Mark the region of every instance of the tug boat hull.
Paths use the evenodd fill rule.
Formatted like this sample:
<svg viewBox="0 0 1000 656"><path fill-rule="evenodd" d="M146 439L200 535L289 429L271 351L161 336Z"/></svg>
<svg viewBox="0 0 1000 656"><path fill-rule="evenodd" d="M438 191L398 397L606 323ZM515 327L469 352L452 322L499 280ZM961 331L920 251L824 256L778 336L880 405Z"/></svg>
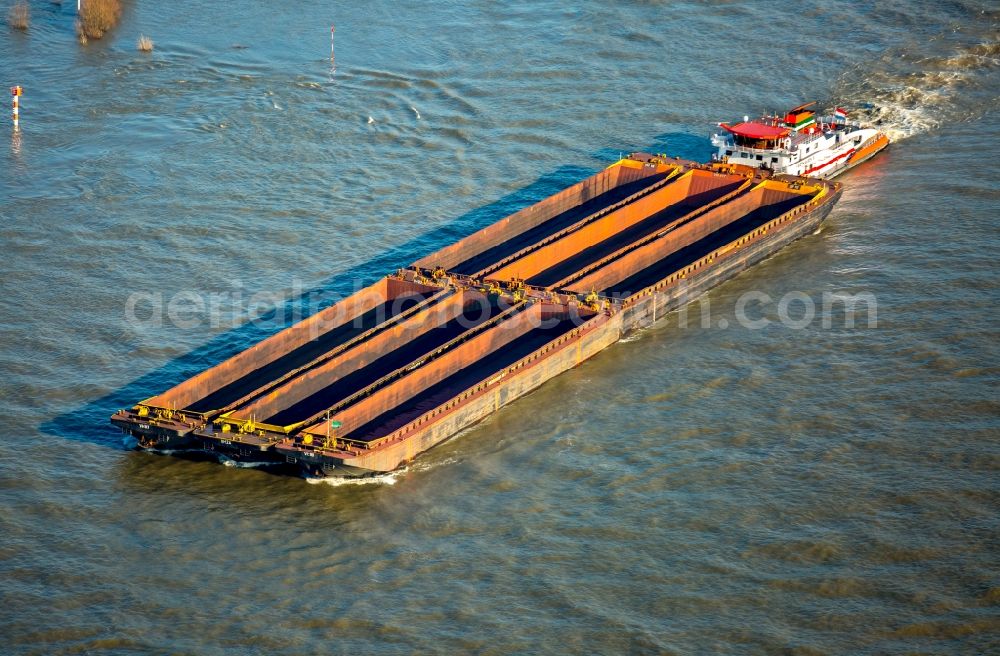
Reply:
<svg viewBox="0 0 1000 656"><path fill-rule="evenodd" d="M712 135L712 143L719 149L713 158L717 161L773 171L777 173L831 179L866 161L888 146L890 142L888 136L876 129L847 121L847 111L838 107L830 116L818 116L810 107L816 103L808 103L790 110L785 116L763 116L754 120L744 117L744 121L735 124L719 123L725 133Z"/></svg>

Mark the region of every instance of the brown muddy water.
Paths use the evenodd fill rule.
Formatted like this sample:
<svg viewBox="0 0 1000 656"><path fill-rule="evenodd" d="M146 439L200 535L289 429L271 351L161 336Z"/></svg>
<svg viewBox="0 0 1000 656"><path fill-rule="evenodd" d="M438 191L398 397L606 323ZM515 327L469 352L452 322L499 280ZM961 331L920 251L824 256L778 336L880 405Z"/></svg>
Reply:
<svg viewBox="0 0 1000 656"><path fill-rule="evenodd" d="M26 34L3 27L0 54L6 84L24 86L20 136L3 127L0 218L0 652L7 654L644 653L687 654L986 654L1000 651L1000 422L997 305L1000 42L995 4L828 1L789 9L761 3L378 3L336 7L297 2L228 4L194 0L181 3L127 2L121 26L83 48L73 40L74 3L34 2ZM643 149L705 159L714 122L812 99L863 109L899 140L877 160L842 177L847 190L823 229L707 295L707 302L617 345L394 474L361 484L310 484L300 479L131 451L106 420L114 410L154 394L281 327L281 320L248 321L267 294L280 300L280 317L300 314L596 171L628 150ZM876 323L861 311L851 327L842 302L824 316L823 300L863 294L877 301ZM173 321L154 317L180 294L207 304ZM337 23L336 69L329 60L329 24ZM135 51L140 32L154 38L154 53ZM135 321L125 315L135 294L145 295ZM736 315L748 292L753 327Z"/></svg>

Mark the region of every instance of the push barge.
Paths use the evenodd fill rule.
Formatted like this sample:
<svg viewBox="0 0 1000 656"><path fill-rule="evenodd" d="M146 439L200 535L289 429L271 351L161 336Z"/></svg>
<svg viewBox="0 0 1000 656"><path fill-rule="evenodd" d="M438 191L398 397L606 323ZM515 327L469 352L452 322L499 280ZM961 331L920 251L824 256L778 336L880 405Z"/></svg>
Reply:
<svg viewBox="0 0 1000 656"><path fill-rule="evenodd" d="M138 439L139 447L154 450L203 450L237 461L292 466L306 476L360 476L390 471L618 341L817 228L841 196L841 184L725 162L704 164L636 152L588 178L430 255L164 392L112 415L111 422Z"/></svg>

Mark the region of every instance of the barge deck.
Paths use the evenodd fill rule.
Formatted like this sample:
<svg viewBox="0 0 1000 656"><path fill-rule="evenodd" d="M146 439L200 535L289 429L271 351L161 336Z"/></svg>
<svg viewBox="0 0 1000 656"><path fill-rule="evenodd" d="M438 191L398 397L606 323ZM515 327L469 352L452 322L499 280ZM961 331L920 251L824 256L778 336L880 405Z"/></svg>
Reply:
<svg viewBox="0 0 1000 656"><path fill-rule="evenodd" d="M602 350L633 330L645 326L810 231L827 216L842 191L838 183L786 176L725 164L702 164L639 153L430 255L157 396L114 414L112 422L138 438L142 447L156 449L187 448L209 450L237 460L296 465L305 476L354 476L394 470L429 448Z"/></svg>

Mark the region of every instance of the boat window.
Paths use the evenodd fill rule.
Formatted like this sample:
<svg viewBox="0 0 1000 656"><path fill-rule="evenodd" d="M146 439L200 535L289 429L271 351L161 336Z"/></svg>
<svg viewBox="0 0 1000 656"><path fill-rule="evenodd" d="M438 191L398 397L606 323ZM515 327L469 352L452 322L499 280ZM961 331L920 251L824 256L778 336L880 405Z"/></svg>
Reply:
<svg viewBox="0 0 1000 656"><path fill-rule="evenodd" d="M725 153L728 156L732 156L733 152L732 150L726 150Z"/></svg>
<svg viewBox="0 0 1000 656"><path fill-rule="evenodd" d="M759 155L756 155L756 159L759 161L763 160L763 156L761 154L757 154Z"/></svg>
<svg viewBox="0 0 1000 656"><path fill-rule="evenodd" d="M777 157L771 157L771 162L773 163L777 163L778 159Z"/></svg>

